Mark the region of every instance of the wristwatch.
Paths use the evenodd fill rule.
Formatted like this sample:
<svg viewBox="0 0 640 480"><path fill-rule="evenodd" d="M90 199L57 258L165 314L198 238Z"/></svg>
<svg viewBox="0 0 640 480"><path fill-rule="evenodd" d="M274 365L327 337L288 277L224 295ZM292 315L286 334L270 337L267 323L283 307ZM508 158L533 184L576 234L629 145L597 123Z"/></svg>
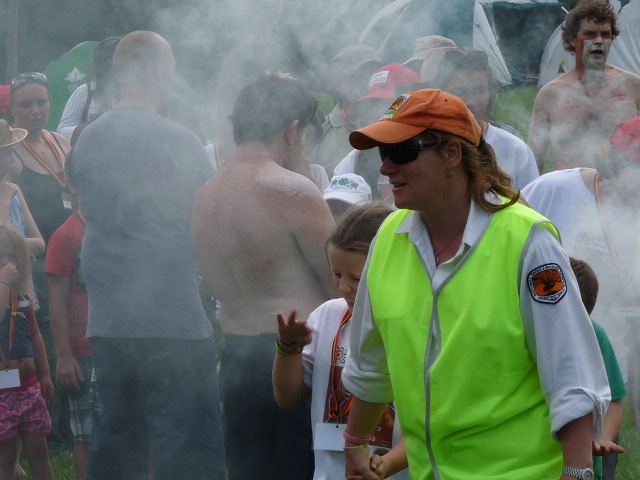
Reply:
<svg viewBox="0 0 640 480"><path fill-rule="evenodd" d="M578 469L576 468L564 466L562 472L565 475L573 477L578 479L585 480L592 480L595 478L593 469L588 468Z"/></svg>

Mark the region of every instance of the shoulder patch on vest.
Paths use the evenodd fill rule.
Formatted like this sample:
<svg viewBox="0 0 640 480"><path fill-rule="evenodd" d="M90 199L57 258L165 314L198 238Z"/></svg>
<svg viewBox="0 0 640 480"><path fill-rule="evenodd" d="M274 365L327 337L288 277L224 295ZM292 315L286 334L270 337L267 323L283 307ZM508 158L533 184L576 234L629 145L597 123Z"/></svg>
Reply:
<svg viewBox="0 0 640 480"><path fill-rule="evenodd" d="M532 298L536 301L543 303L554 304L560 301L566 293L567 289L564 275L559 265L553 263L549 263L538 267L529 272L527 279L528 285Z"/></svg>

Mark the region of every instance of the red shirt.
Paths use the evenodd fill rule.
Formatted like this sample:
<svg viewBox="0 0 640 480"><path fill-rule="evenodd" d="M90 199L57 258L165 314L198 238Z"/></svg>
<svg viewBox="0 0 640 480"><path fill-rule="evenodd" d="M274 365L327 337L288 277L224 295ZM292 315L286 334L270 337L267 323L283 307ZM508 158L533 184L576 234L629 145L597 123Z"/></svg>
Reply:
<svg viewBox="0 0 640 480"><path fill-rule="evenodd" d="M68 334L71 351L74 356L81 357L91 356L90 341L86 338L86 333L88 317L88 306L86 288L80 268L80 251L85 229L84 224L77 213L71 215L63 225L53 233L47 247L45 273L62 276L70 277L70 285L67 306L69 318L69 325Z"/></svg>

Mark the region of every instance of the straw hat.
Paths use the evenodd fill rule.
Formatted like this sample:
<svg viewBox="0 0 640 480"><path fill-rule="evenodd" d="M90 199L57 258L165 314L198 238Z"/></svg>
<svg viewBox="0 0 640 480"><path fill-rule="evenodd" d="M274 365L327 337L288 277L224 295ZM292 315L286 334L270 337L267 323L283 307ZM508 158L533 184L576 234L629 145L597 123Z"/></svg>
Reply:
<svg viewBox="0 0 640 480"><path fill-rule="evenodd" d="M0 148L6 147L20 142L26 137L28 133L26 129L18 128L11 128L6 120L0 120Z"/></svg>

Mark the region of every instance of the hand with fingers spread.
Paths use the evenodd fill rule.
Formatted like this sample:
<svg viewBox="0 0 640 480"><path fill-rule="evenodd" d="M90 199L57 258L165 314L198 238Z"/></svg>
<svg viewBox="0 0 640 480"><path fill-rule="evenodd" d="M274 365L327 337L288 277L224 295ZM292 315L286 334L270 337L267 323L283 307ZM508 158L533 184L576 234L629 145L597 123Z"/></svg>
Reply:
<svg viewBox="0 0 640 480"><path fill-rule="evenodd" d="M290 313L286 320L281 312L278 312L277 317L280 340L285 344L301 347L311 344L313 328L309 326L306 320L297 320L297 312L294 308Z"/></svg>
<svg viewBox="0 0 640 480"><path fill-rule="evenodd" d="M612 453L617 453L621 454L625 452L624 448L612 441L594 440L592 443L592 456L601 456L608 455Z"/></svg>

